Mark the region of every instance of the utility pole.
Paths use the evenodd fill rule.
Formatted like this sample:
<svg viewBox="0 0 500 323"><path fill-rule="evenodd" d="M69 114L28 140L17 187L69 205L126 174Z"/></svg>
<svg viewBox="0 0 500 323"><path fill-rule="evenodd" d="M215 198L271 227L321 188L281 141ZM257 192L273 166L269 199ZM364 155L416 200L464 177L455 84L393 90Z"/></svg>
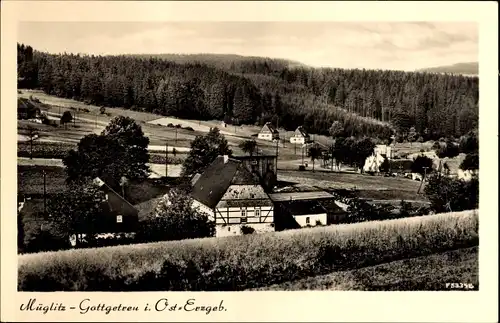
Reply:
<svg viewBox="0 0 500 323"><path fill-rule="evenodd" d="M424 175L419 186L419 188L417 192L417 194L419 194L423 183L426 177L426 170L430 167L423 167L424 171Z"/></svg>
<svg viewBox="0 0 500 323"><path fill-rule="evenodd" d="M175 145L177 145L177 138L178 128L175 128Z"/></svg>
<svg viewBox="0 0 500 323"><path fill-rule="evenodd" d="M167 179L168 175L168 143L166 143L166 144L165 148L166 146L165 156L166 160L165 165L165 170L166 174L165 176Z"/></svg>
<svg viewBox="0 0 500 323"><path fill-rule="evenodd" d="M44 217L46 214L46 174L45 170L42 171L43 177L43 192L44 208Z"/></svg>

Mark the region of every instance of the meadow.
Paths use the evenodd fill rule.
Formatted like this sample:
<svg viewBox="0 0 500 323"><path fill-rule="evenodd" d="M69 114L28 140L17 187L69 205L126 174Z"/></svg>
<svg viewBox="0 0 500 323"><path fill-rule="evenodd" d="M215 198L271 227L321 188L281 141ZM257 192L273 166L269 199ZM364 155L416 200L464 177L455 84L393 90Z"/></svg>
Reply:
<svg viewBox="0 0 500 323"><path fill-rule="evenodd" d="M82 249L22 255L18 255L18 290L23 291L150 291L179 290L202 291L235 291L263 287L335 272L364 268L394 261L424 256L457 249L474 247L478 245L478 210L410 218L276 232L265 234L164 242L91 249ZM407 275L414 273L413 267L409 266Z"/></svg>
<svg viewBox="0 0 500 323"><path fill-rule="evenodd" d="M311 290L344 290L367 291L437 291L454 290L446 287L448 282L459 282L473 284L463 290L479 290L478 263L478 247L471 247L425 256L395 261L383 264L351 270L335 272L330 274L306 278L250 290L259 291L288 291Z"/></svg>

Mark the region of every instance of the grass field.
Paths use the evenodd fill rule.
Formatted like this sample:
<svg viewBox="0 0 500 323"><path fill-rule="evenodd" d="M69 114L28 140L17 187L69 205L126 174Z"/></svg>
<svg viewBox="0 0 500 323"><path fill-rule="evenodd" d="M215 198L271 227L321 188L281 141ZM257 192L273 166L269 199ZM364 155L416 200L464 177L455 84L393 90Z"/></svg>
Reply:
<svg viewBox="0 0 500 323"><path fill-rule="evenodd" d="M392 220L333 226L221 238L198 239L91 249L84 249L23 255L18 256L18 289L22 291L135 291L172 290L242 290L267 286L340 271L350 270L457 249L478 246L478 211L461 212Z"/></svg>
<svg viewBox="0 0 500 323"><path fill-rule="evenodd" d="M478 263L478 247L471 247L425 256L391 262L379 265L352 270L335 272L330 274L317 276L256 289L260 291L287 291L310 290L349 290L372 291L405 291L434 290L432 291L446 290L450 291L454 289L447 288L446 284L450 282L468 284L472 284L474 288L468 288L463 290L479 290Z"/></svg>

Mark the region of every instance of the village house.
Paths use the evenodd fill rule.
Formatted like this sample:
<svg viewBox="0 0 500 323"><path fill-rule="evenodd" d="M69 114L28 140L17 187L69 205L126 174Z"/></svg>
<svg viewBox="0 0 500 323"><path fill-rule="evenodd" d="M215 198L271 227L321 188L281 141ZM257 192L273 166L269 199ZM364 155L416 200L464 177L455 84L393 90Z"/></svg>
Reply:
<svg viewBox="0 0 500 323"><path fill-rule="evenodd" d="M306 185L299 184L278 189L269 195L275 206L275 223L277 231L288 229L300 228L305 226L326 225L341 223L347 215L347 205L341 202L337 201L333 195L319 188Z"/></svg>
<svg viewBox="0 0 500 323"><path fill-rule="evenodd" d="M273 141L275 140L279 140L279 133L277 129L269 122L267 122L258 134L258 139Z"/></svg>
<svg viewBox="0 0 500 323"><path fill-rule="evenodd" d="M97 238L111 238L120 235L130 236L136 233L138 222L138 210L123 197L106 184L104 181L97 177L93 182L105 193L105 198L102 202L102 214L100 214L98 220L94 225L94 229L97 235ZM70 236L70 242L74 247L76 244L76 235ZM85 234L81 234L79 238L85 238Z"/></svg>
<svg viewBox="0 0 500 323"><path fill-rule="evenodd" d="M249 171L243 162L225 155L217 157L195 181L192 189L193 207L206 214L216 225L216 237L242 234L243 227L251 227L256 233L274 231L274 209L272 201L262 186L258 175Z"/></svg>
<svg viewBox="0 0 500 323"><path fill-rule="evenodd" d="M292 200L290 201L286 201L279 203L280 207L283 211L293 218L299 227L315 226L320 225L327 225L327 211L318 201L314 200Z"/></svg>
<svg viewBox="0 0 500 323"><path fill-rule="evenodd" d="M18 104L17 113L18 119L33 119L35 120L41 116L41 110L33 104L30 100L23 98L18 98Z"/></svg>
<svg viewBox="0 0 500 323"><path fill-rule="evenodd" d="M393 158L393 154L392 147L387 145L376 145L374 149L374 155L380 155L389 159L391 159Z"/></svg>
<svg viewBox="0 0 500 323"><path fill-rule="evenodd" d="M290 138L290 143L295 144L305 144L309 142L310 142L310 137L308 133L306 132L302 126L299 126L295 131L294 135L291 137Z"/></svg>

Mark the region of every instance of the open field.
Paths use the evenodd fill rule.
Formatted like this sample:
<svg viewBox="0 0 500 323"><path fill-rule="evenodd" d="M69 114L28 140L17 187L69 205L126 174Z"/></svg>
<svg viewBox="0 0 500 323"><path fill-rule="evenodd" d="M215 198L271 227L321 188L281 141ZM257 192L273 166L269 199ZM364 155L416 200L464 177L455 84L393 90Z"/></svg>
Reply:
<svg viewBox="0 0 500 323"><path fill-rule="evenodd" d="M478 263L478 247L471 247L425 256L391 262L379 265L352 270L335 272L330 274L317 276L256 289L252 290L265 291L274 291L323 290L349 290L372 291L393 291L446 290L451 291L455 289L446 288L446 284L451 282L472 284L474 288L462 290L479 290Z"/></svg>
<svg viewBox="0 0 500 323"><path fill-rule="evenodd" d="M44 109L52 116L59 117L65 111L76 112L70 108L82 109L77 115L77 129L70 125L65 129L60 129L48 126L42 129L41 140L76 142L85 135L91 133L100 133L113 117L120 115L131 117L140 123L146 136L150 138L150 145L163 147L167 144L172 147L176 147L179 151L183 148L188 148L195 136L204 134L212 127L218 127L225 136L235 154L244 154L238 147L238 143L251 138L256 140L261 154L274 154L277 146L271 142L251 137L260 131L260 127L251 125L235 126L228 125L224 128L219 120L208 121L185 120L143 112L119 108L106 108L106 114L99 114L99 107L68 99L60 98L46 94L40 91L22 90L20 97L29 98L31 95L47 105ZM301 162L301 148L288 142L284 146L280 142L279 147L280 161L297 160L292 165L296 168ZM428 150L432 143L415 143L411 144L397 144L394 148L395 153L416 153L423 149ZM321 135L311 134L313 140L324 146L329 146L332 142L331 138ZM280 128L280 137L288 139L294 132ZM172 128L165 126L170 123L193 128L193 131L179 128ZM86 109L90 112L80 112ZM28 123L26 120L21 122Z"/></svg>
<svg viewBox="0 0 500 323"><path fill-rule="evenodd" d="M18 256L18 290L23 291L103 291L204 290L208 291L223 290L242 290L267 286L335 272L356 269L463 248L478 246L478 212L470 211L384 221L379 221L305 229L221 238L198 239L91 249L82 249L22 255ZM413 267L409 266L407 277L414 271Z"/></svg>

